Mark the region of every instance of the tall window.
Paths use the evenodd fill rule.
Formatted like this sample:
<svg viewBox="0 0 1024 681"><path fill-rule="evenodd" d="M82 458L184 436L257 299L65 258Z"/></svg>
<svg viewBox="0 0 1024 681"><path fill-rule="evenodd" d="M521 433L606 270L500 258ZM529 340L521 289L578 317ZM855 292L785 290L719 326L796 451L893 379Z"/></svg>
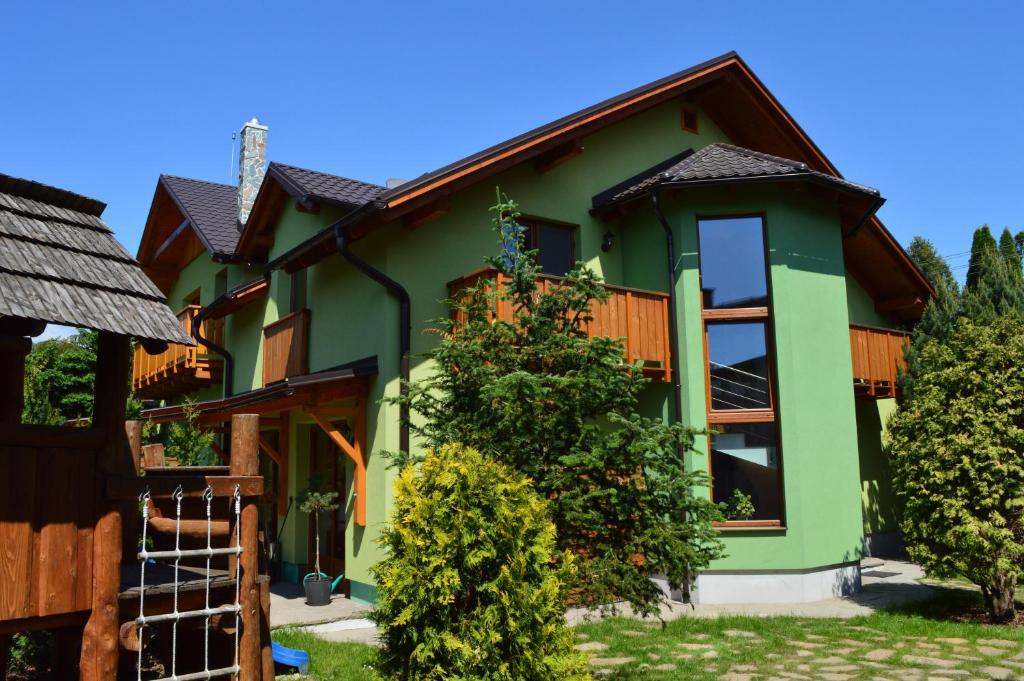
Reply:
<svg viewBox="0 0 1024 681"><path fill-rule="evenodd" d="M713 500L726 504L727 521L737 524L779 526L783 518L781 463L774 389L774 354L771 347L769 308L770 296L767 273L764 223L760 216L746 217L701 219L698 223L702 305L706 358L707 418L710 431L715 431L710 440Z"/></svg>

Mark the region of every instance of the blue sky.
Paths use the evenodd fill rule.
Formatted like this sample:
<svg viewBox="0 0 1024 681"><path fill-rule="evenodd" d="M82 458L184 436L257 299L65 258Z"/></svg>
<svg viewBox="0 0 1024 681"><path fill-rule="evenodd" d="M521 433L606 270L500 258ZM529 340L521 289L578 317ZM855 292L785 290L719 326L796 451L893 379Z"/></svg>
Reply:
<svg viewBox="0 0 1024 681"><path fill-rule="evenodd" d="M968 250L971 230L981 224L1024 230L1024 53L1019 48L1024 12L1018 3L644 2L407 3L396 0L372 3L86 3L26 2L5 4L0 32L0 63L4 64L4 95L0 113L0 172L36 179L98 198L109 204L104 216L130 250L135 251L159 172L232 182L231 133L253 115L270 126L269 158L380 183L389 177L409 178L595 102L732 49L737 50L847 177L880 188L888 200L880 215L902 244L918 233L930 237L944 256Z"/></svg>

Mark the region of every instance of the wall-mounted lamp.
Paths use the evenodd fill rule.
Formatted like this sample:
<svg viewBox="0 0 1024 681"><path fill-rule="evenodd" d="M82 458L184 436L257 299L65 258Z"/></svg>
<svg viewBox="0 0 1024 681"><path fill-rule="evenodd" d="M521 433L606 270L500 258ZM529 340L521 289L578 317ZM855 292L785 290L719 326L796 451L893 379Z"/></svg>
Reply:
<svg viewBox="0 0 1024 681"><path fill-rule="evenodd" d="M611 250L614 242L615 234L609 231L604 233L603 238L601 245L602 252L607 252Z"/></svg>

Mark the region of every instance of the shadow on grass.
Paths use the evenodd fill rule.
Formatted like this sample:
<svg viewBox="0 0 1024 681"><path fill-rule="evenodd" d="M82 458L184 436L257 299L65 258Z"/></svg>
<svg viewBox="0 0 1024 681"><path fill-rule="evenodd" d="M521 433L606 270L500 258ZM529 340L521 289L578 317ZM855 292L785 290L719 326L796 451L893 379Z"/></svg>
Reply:
<svg viewBox="0 0 1024 681"><path fill-rule="evenodd" d="M981 593L974 589L955 586L931 586L933 597L926 599L902 604L886 609L888 613L948 622L983 624L991 624ZM1018 615L1016 622L1012 626L1019 627L1024 626L1024 604L1019 599L1016 604Z"/></svg>

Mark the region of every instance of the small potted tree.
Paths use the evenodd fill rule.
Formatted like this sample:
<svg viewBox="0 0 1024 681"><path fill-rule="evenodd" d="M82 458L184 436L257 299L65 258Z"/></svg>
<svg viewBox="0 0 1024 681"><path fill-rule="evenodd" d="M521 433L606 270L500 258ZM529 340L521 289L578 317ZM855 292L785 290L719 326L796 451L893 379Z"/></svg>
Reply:
<svg viewBox="0 0 1024 681"><path fill-rule="evenodd" d="M299 497L299 510L304 513L312 515L314 522L315 552L314 572L307 574L303 581L307 605L314 606L329 605L332 586L332 581L330 577L322 572L320 568L320 546L319 517L321 513L335 511L339 506L337 492L323 489L316 478L312 478L307 489Z"/></svg>

